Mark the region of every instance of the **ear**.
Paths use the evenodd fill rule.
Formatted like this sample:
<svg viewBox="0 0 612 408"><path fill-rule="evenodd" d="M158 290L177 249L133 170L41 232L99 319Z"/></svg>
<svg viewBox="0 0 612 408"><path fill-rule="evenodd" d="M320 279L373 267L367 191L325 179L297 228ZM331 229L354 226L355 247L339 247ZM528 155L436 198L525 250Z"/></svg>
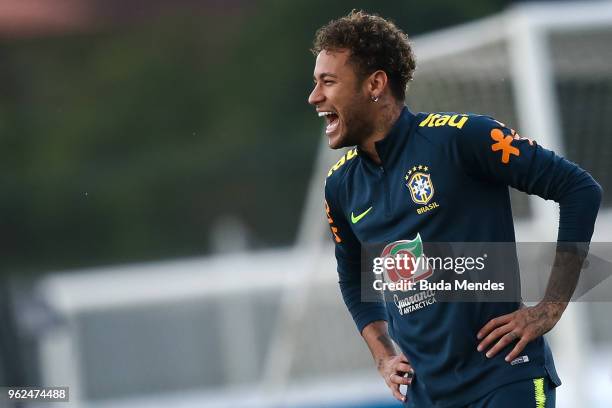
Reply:
<svg viewBox="0 0 612 408"><path fill-rule="evenodd" d="M380 97L385 90L387 86L388 80L387 74L381 70L377 70L368 77L366 81L367 91L371 97Z"/></svg>

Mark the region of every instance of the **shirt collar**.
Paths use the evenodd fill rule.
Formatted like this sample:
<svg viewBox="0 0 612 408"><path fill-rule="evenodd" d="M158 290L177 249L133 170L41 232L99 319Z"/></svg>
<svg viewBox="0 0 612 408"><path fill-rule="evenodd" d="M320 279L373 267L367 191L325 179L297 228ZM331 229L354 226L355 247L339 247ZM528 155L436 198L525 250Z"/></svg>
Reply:
<svg viewBox="0 0 612 408"><path fill-rule="evenodd" d="M381 160L383 167L395 161L402 151L401 147L406 141L415 119L415 115L409 110L407 106L404 106L398 118L389 132L385 137L379 141L375 142L375 148ZM359 156L370 162L369 156L361 151L361 150L358 146Z"/></svg>

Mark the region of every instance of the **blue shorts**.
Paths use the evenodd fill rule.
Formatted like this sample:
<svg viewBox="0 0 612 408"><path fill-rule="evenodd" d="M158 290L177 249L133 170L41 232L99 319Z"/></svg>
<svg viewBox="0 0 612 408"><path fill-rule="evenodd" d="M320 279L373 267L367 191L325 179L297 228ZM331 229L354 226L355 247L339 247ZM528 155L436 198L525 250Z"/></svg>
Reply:
<svg viewBox="0 0 612 408"><path fill-rule="evenodd" d="M518 407L525 408L555 408L555 385L546 377L533 379L520 381L504 385L492 391L488 394L476 401L466 406L466 408L514 408Z"/></svg>
<svg viewBox="0 0 612 408"><path fill-rule="evenodd" d="M555 389L556 385L547 377L533 379L523 380L503 385L493 390L484 396L473 402L466 405L462 408L555 408ZM421 404L416 404L412 401L408 400L403 406L413 408L426 408L433 407L433 405L425 406Z"/></svg>

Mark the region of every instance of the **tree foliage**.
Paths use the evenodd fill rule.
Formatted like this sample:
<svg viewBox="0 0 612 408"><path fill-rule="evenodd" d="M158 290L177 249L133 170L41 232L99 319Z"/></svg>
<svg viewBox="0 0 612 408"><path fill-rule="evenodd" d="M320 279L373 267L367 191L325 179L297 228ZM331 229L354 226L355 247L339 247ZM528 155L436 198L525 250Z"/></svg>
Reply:
<svg viewBox="0 0 612 408"><path fill-rule="evenodd" d="M7 41L0 44L4 92L0 93L1 201L1 246L4 271L42 272L55 269L205 254L210 250L208 233L216 218L230 214L242 220L251 232L251 242L256 248L293 243L322 125L306 102L311 85L313 58L309 51L314 31L324 23L357 7L389 17L411 35L473 19L501 9L507 1L452 2L292 1L270 0L244 3L223 13L174 15L99 33Z"/></svg>

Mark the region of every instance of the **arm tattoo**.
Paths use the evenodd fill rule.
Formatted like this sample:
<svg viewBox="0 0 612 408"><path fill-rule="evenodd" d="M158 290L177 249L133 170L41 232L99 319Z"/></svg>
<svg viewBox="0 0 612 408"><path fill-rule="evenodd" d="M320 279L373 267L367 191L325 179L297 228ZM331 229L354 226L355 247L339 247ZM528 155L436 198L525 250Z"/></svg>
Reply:
<svg viewBox="0 0 612 408"><path fill-rule="evenodd" d="M569 302L577 285L581 269L584 259L581 255L571 252L565 252L557 251L554 263L544 297L543 302L556 303L564 303Z"/></svg>
<svg viewBox="0 0 612 408"><path fill-rule="evenodd" d="M384 347L386 351L390 354L395 354L395 348L392 341L391 340L388 335L382 334L377 337L377 339ZM383 367L384 359L379 357L376 361L376 365L378 370L379 370Z"/></svg>
<svg viewBox="0 0 612 408"><path fill-rule="evenodd" d="M377 337L377 340L381 343L382 343L385 348L389 353L394 354L395 354L395 348L392 341L389 337L390 336L382 334Z"/></svg>

